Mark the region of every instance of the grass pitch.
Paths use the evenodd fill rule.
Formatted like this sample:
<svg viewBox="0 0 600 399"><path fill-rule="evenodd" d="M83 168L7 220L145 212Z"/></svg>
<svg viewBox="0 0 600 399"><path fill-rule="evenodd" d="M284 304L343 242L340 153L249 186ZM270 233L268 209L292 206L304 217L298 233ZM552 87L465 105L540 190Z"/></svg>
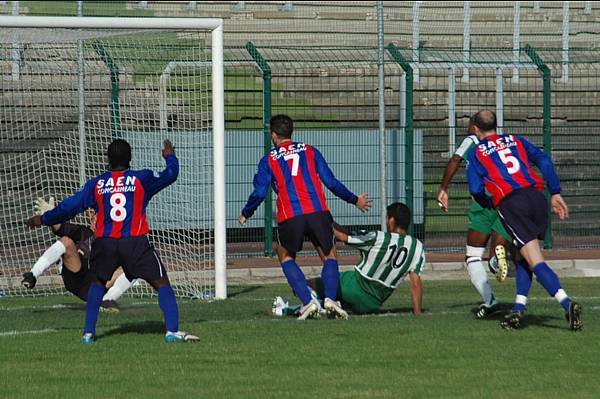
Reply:
<svg viewBox="0 0 600 399"><path fill-rule="evenodd" d="M583 305L584 331L576 333L569 331L558 304L536 284L532 290L526 328L519 331L504 331L498 326L500 315L493 320L477 321L470 312L477 304L477 296L467 281L424 282L424 303L427 312L419 318L411 316L408 286L400 287L379 315L352 317L349 321L319 320L299 322L292 318L278 319L268 315L274 295L291 296L289 288L283 285L230 288L230 300L219 302L180 301L181 328L201 336L201 342L194 344L167 344L163 342L162 316L155 299L124 298L120 315L100 315L98 343L83 346L79 341L85 313L84 303L72 297L62 296L35 298L0 298L0 397L5 398L286 398L559 398L597 398L600 391L598 356L600 352L600 299L597 279L564 279L563 284ZM514 280L494 286L501 300L511 302L514 290Z"/></svg>

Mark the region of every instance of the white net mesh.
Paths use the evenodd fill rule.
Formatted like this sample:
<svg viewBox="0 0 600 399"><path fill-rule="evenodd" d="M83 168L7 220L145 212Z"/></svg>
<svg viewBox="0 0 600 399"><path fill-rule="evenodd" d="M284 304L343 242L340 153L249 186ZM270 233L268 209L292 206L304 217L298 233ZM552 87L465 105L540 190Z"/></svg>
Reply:
<svg viewBox="0 0 600 399"><path fill-rule="evenodd" d="M153 198L147 212L153 240L169 273L177 295L208 298L213 296L214 275L213 271L211 81L210 53L207 47L211 33L194 31L103 31L35 29L6 29L0 40L0 246L0 290L6 295L34 295L63 292L62 282L54 266L39 279L35 290L27 291L20 287L21 276L56 238L47 228L28 230L23 223L33 212L35 198L52 196L62 199L78 190L84 181L104 171L106 166L105 154L107 146L113 138L125 138L133 148L132 169L148 168L161 171L164 167L161 151L163 139L169 137L175 145L181 168L177 182ZM80 108L78 41L83 45L84 92L84 109ZM151 288L143 282L130 290L139 294L151 293ZM81 137L79 129L80 110L85 122L85 133ZM75 221L84 224L86 219L79 216Z"/></svg>

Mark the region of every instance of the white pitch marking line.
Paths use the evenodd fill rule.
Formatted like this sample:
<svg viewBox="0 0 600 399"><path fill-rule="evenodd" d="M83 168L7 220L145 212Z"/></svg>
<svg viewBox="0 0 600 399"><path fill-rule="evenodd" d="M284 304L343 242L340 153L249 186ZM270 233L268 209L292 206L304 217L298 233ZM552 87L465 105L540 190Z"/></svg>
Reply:
<svg viewBox="0 0 600 399"><path fill-rule="evenodd" d="M42 334L56 332L59 330L51 329L41 329L43 330L38 330L18 331L14 330L12 331L8 331L0 332L0 337L12 336L16 336L32 334Z"/></svg>

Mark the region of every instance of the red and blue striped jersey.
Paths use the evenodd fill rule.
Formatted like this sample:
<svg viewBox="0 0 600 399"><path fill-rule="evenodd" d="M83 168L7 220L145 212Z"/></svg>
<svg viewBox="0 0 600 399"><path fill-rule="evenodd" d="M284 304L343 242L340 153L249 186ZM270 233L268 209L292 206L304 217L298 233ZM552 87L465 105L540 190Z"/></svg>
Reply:
<svg viewBox="0 0 600 399"><path fill-rule="evenodd" d="M299 215L308 214L320 211L328 211L322 183L338 197L350 203L356 203L357 197L340 182L335 177L324 158L316 148L301 142L286 141L280 146L274 148L260 160L257 171L253 181L254 189L241 213L245 218L250 218L267 195L270 185L277 194L277 219L278 223Z"/></svg>
<svg viewBox="0 0 600 399"><path fill-rule="evenodd" d="M497 207L501 200L516 190L528 187L534 187L540 191L544 190L544 182L534 170L533 165L539 168L547 183L551 194L561 193L560 183L550 157L537 147L518 135L507 134L503 135L494 134L483 139L468 155L467 175L469 184L469 189L475 200L483 206L490 207ZM485 190L490 193L491 199L486 195Z"/></svg>
<svg viewBox="0 0 600 399"><path fill-rule="evenodd" d="M90 208L97 212L95 236L116 238L133 237L145 235L150 230L146 218L146 208L151 198L157 193L175 181L179 172L179 164L177 158L173 155L168 155L166 159L166 167L160 174L147 169L141 170L108 171L88 181L80 191L64 200L54 209L42 214L42 223L46 225L59 224L71 219L76 215Z"/></svg>

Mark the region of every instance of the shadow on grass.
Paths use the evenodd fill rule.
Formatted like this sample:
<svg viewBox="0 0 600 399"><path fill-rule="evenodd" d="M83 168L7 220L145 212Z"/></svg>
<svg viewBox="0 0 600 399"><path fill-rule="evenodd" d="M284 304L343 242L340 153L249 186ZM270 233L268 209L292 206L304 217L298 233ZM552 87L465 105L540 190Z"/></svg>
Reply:
<svg viewBox="0 0 600 399"><path fill-rule="evenodd" d="M230 289L232 290L228 293L228 297L231 298L236 297L236 296L252 292L257 290L261 288L260 286L248 286L238 290Z"/></svg>
<svg viewBox="0 0 600 399"><path fill-rule="evenodd" d="M121 325L98 336L100 338L107 337L115 335L120 335L132 333L141 334L165 334L165 326L163 322L155 321L144 321L146 322L127 323Z"/></svg>
<svg viewBox="0 0 600 399"><path fill-rule="evenodd" d="M549 321L560 320L560 318L555 316L540 315L536 315L526 314L523 319L522 324L522 328L526 328L533 325L553 329L568 329L568 325L564 319L562 319L565 323L564 325L548 324Z"/></svg>
<svg viewBox="0 0 600 399"><path fill-rule="evenodd" d="M52 312L56 311L61 312L67 311L84 312L86 311L86 305L84 301L80 303L58 304L42 309L34 309L30 312L34 314L39 314Z"/></svg>
<svg viewBox="0 0 600 399"><path fill-rule="evenodd" d="M559 317L546 315L542 315L528 314L526 313L522 320L520 330L525 329L530 326L536 326L553 329L563 329L567 326L556 325L554 321L562 319ZM510 312L512 305L506 304L500 304L501 308L496 312L486 318L481 320L483 322L487 321L491 321L498 322L504 319L504 316ZM471 311L475 312L478 308L475 308Z"/></svg>

